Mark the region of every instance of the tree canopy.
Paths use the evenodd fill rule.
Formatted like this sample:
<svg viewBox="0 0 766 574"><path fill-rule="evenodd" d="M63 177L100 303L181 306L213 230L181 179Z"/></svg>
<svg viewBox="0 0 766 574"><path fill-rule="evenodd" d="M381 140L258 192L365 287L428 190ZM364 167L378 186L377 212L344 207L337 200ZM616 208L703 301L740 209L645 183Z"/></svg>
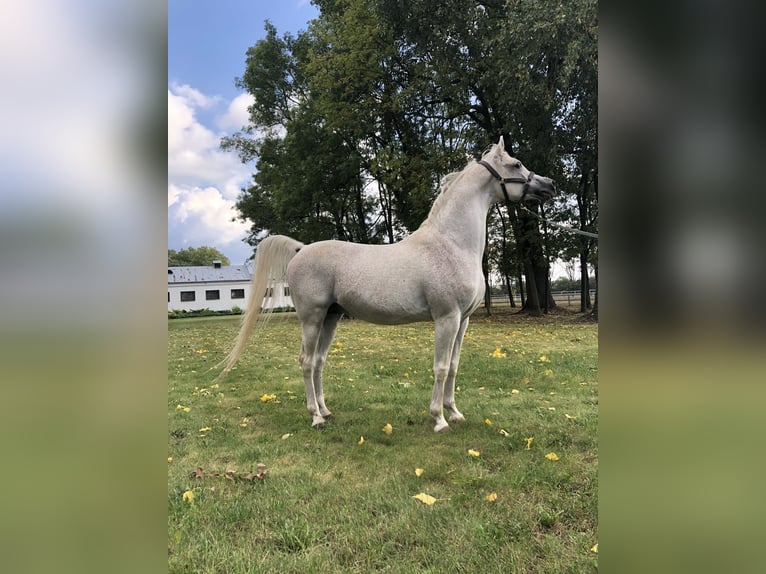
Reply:
<svg viewBox="0 0 766 574"><path fill-rule="evenodd" d="M305 242L334 238L369 243L394 242L418 227L426 217L443 175L459 169L503 135L507 149L534 171L555 178L561 194L545 215L593 231L597 225L597 16L595 0L547 1L529 0L314 0L321 13L302 33L279 35L273 24L265 23L266 37L247 50L244 73L235 83L254 97L247 127L222 141L222 147L236 151L244 163L256 162L253 184L243 191L236 205L242 217L253 222L248 241L254 246L267 232L289 234ZM515 207L489 218L491 246L487 271L509 277L525 276L531 312L548 305L549 259L561 255L593 261L596 245L551 229L544 238L538 218Z"/></svg>
<svg viewBox="0 0 766 574"><path fill-rule="evenodd" d="M199 247L191 247L179 250L168 249L168 267L179 266L212 266L214 261L220 261L222 265L226 266L230 265L230 260L217 249L213 247L203 246Z"/></svg>

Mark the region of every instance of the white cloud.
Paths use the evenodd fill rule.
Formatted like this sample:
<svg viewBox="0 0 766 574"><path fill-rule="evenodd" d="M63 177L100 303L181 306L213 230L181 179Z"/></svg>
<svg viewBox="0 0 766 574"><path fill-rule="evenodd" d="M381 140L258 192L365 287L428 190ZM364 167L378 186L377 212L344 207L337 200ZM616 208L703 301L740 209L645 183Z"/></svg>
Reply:
<svg viewBox="0 0 766 574"><path fill-rule="evenodd" d="M241 189L249 184L252 168L242 165L236 154L219 149L220 138L226 135L226 131L213 131L199 120L198 111L204 108L210 111L220 104L220 98L208 96L189 86L172 84L168 92L168 220L169 246L173 248L207 245L226 252L226 245L230 246L230 250L243 248L242 240L249 228L249 223L233 219L239 215L233 207ZM218 122L219 128L228 127L249 104L240 96L229 104L226 112Z"/></svg>
<svg viewBox="0 0 766 574"><path fill-rule="evenodd" d="M208 96L186 84L180 85L174 82L171 86L173 93L181 97L192 104L194 107L206 109L212 107L220 101L220 96Z"/></svg>
<svg viewBox="0 0 766 574"><path fill-rule="evenodd" d="M224 114L217 119L217 126L223 130L239 131L249 121L249 113L247 109L253 102L253 98L251 94L242 94L233 99Z"/></svg>
<svg viewBox="0 0 766 574"><path fill-rule="evenodd" d="M202 245L223 245L242 240L250 227L246 222L232 221L237 215L234 206L234 201L225 198L219 189L213 187L183 187L170 184L168 188L169 206L169 216L175 223L180 224L180 239L186 244L197 246ZM169 203L172 196L173 202Z"/></svg>
<svg viewBox="0 0 766 574"><path fill-rule="evenodd" d="M186 86L180 88L172 86L168 93L168 181L200 186L213 185L221 189L232 199L236 197L240 188L250 178L250 168L242 164L235 153L225 152L219 148L220 140L226 133L213 131L201 123L196 116L199 101L208 102L212 100L193 89Z"/></svg>
<svg viewBox="0 0 766 574"><path fill-rule="evenodd" d="M168 187L168 208L169 208L176 204L180 197L181 193L178 187L171 183Z"/></svg>

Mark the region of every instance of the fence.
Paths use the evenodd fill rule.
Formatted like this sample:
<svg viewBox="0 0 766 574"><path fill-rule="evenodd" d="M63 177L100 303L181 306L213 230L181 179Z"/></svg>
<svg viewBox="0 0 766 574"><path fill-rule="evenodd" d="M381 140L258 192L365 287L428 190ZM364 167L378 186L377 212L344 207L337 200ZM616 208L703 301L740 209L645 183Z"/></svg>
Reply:
<svg viewBox="0 0 766 574"><path fill-rule="evenodd" d="M575 306L579 308L580 302L580 290L574 291L555 291L551 293L555 302L559 305L568 307ZM491 299L493 306L511 306L507 294L503 294L501 295L492 295ZM591 289L590 294L591 302L595 301L594 300L596 289ZM514 298L517 305L520 305L520 298L516 292Z"/></svg>

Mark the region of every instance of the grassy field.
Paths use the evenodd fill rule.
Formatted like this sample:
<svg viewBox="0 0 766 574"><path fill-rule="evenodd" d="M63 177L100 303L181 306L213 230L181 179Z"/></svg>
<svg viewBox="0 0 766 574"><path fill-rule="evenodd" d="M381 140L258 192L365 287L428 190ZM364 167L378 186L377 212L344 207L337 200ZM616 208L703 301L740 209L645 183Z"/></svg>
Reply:
<svg viewBox="0 0 766 574"><path fill-rule="evenodd" d="M208 369L227 353L238 329L238 317L175 320L169 322L168 471L168 563L170 572L230 573L251 572L307 573L354 572L578 573L597 571L597 325L579 322L571 313L536 319L507 314L486 318L479 311L468 328L458 376L457 406L468 419L448 433L436 434L428 410L431 393L432 323L385 328L356 321L342 321L325 370L325 397L334 416L322 431L311 430L297 358L300 342L300 326L293 315L275 316L234 369L217 387ZM434 497L430 505L412 497L421 493Z"/></svg>

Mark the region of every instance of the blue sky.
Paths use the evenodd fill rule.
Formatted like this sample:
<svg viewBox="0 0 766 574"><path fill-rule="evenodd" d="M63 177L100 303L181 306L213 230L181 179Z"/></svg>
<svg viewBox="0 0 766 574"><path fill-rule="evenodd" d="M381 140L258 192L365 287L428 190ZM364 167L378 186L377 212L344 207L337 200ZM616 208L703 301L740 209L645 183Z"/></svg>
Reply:
<svg viewBox="0 0 766 574"><path fill-rule="evenodd" d="M249 184L254 167L242 165L236 155L218 150L219 138L239 130L246 121L249 98L234 86L234 80L243 74L246 50L264 36L264 20L270 20L280 34L305 30L309 21L318 15L317 9L307 0L285 0L278 2L255 0L227 0L223 2L208 0L168 0L168 247L175 249L205 245L216 247L235 264L242 263L253 251L242 240L247 232L248 224L230 221L237 215L233 207L241 188Z"/></svg>

